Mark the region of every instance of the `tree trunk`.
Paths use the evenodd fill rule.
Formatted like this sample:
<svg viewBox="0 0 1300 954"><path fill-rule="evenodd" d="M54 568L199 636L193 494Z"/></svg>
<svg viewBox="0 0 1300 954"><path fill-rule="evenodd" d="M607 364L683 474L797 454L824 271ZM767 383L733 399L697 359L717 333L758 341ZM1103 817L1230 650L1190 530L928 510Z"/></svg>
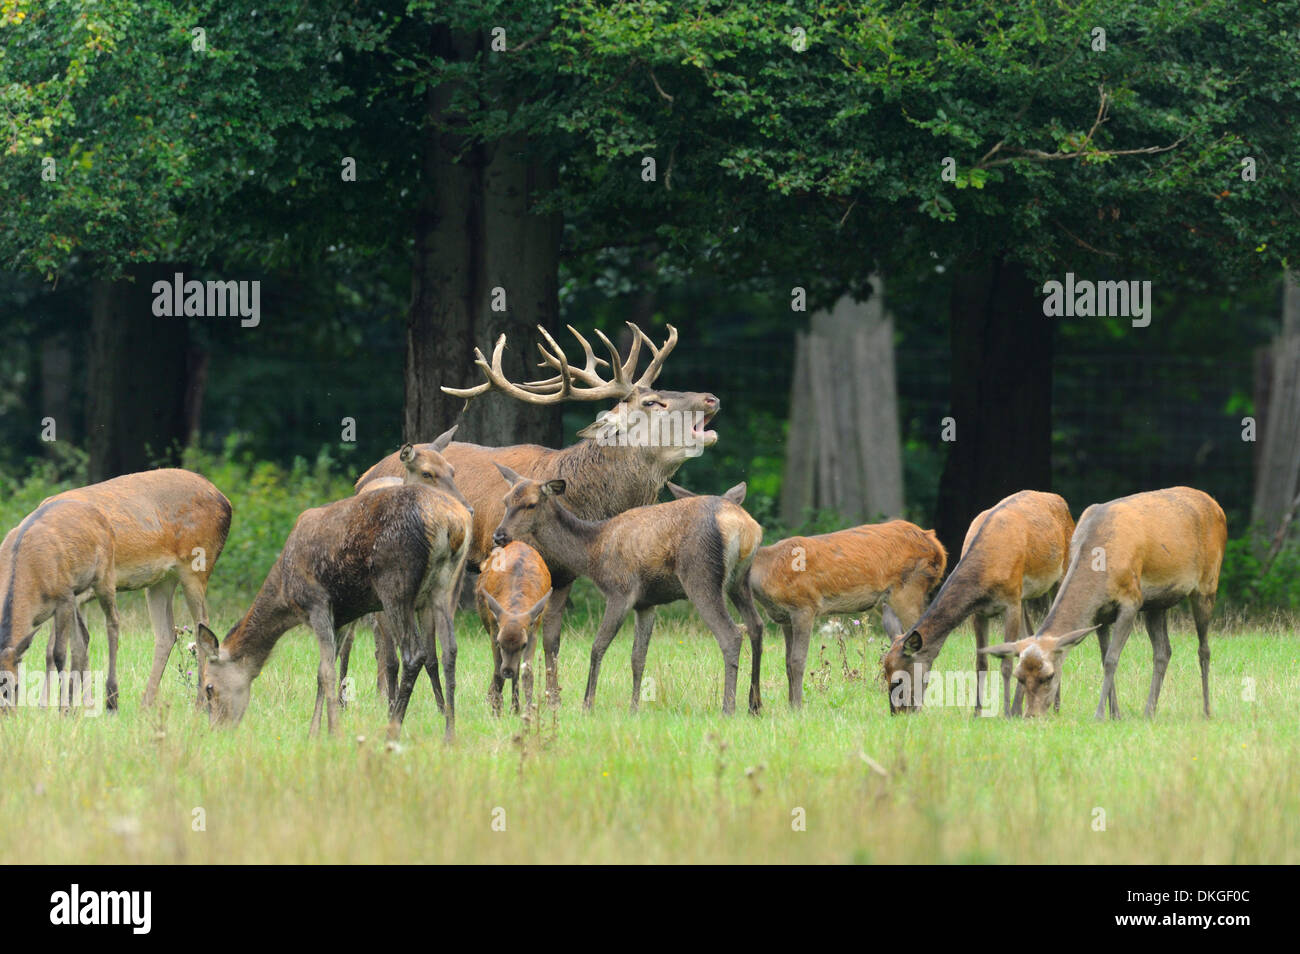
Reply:
<svg viewBox="0 0 1300 954"><path fill-rule="evenodd" d="M995 259L961 269L954 275L950 303L951 379L951 415L955 420L955 440L951 442L940 483L936 530L954 566L971 519L1009 494L1024 489L1051 490L1051 423L1053 320L1045 316L1036 290L1020 265Z"/></svg>
<svg viewBox="0 0 1300 954"><path fill-rule="evenodd" d="M1256 533L1256 549L1262 553L1281 529L1281 525L1300 486L1300 284L1293 273L1288 273L1284 285L1281 332L1270 347L1266 405L1261 406L1257 427L1260 440L1252 518Z"/></svg>
<svg viewBox="0 0 1300 954"><path fill-rule="evenodd" d="M425 442L458 422L458 438L491 445L531 442L556 445L562 440L559 407L535 407L492 391L466 404L440 391L441 385L467 387L484 380L473 359L476 345L489 355L499 333L508 335L503 370L513 380L551 375L536 369L536 324L555 331L558 319L559 216L533 214L534 197L554 187L557 180L556 164L532 154L522 136L483 146L472 143L464 132L465 116L452 111L459 84L445 83L431 89L427 99L428 125L424 145L424 191L417 213L411 302L407 330L405 438ZM433 55L468 61L482 48L482 34L437 27L433 34ZM505 311L493 311L498 287L505 293Z"/></svg>
<svg viewBox="0 0 1300 954"><path fill-rule="evenodd" d="M96 281L92 289L92 312L88 370L86 422L90 481L99 481L123 474L179 462L179 453L191 438L185 408L198 406L199 397L191 388L189 322L195 318L154 316L152 283L160 278L170 282L174 273L185 269L167 264L131 269L126 280L114 282Z"/></svg>

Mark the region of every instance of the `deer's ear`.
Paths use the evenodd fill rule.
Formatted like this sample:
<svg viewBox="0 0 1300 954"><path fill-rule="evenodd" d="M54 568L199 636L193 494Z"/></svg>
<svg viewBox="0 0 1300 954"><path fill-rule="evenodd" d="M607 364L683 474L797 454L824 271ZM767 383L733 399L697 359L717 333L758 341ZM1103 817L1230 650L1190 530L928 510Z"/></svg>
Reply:
<svg viewBox="0 0 1300 954"><path fill-rule="evenodd" d="M552 479L544 483L543 488L543 493L549 496L559 496L565 493L567 485L565 479Z"/></svg>
<svg viewBox="0 0 1300 954"><path fill-rule="evenodd" d="M603 438L607 439L617 431L618 416L616 410L609 410L598 416L595 421L578 431L577 436L583 438L599 439Z"/></svg>
<svg viewBox="0 0 1300 954"><path fill-rule="evenodd" d="M903 629L901 622L891 607L887 603L882 610L882 625L885 632L891 641L902 635ZM918 649L919 647L919 635L918 637Z"/></svg>
<svg viewBox="0 0 1300 954"><path fill-rule="evenodd" d="M523 478L510 468L500 463L496 463L496 467L504 479L512 486L520 482Z"/></svg>
<svg viewBox="0 0 1300 954"><path fill-rule="evenodd" d="M200 623L196 630L196 645L200 660L214 661L218 657L219 651L219 645L216 635L204 624Z"/></svg>
<svg viewBox="0 0 1300 954"><path fill-rule="evenodd" d="M529 620L530 624L535 623L539 616L545 611L553 590L549 589L541 598L528 612Z"/></svg>
<svg viewBox="0 0 1300 954"><path fill-rule="evenodd" d="M1000 657L1019 656L1023 649L1033 641L1032 637L1013 642L1005 643L979 649L978 652Z"/></svg>
<svg viewBox="0 0 1300 954"><path fill-rule="evenodd" d="M1055 645L1052 650L1060 652L1067 650L1096 630L1100 628L1100 624L1091 627L1072 631L1056 638Z"/></svg>
<svg viewBox="0 0 1300 954"><path fill-rule="evenodd" d="M905 655L914 656L922 649L923 641L918 631L913 630L906 637L903 642L902 648Z"/></svg>
<svg viewBox="0 0 1300 954"><path fill-rule="evenodd" d="M723 494L724 498L738 505L742 505L744 501L747 491L747 483L743 481L728 490Z"/></svg>
<svg viewBox="0 0 1300 954"><path fill-rule="evenodd" d="M403 463L408 463L414 458L414 446L410 443L405 443L399 451L399 460Z"/></svg>
<svg viewBox="0 0 1300 954"><path fill-rule="evenodd" d="M679 485L669 481L665 484L672 494L677 499L684 499L696 496L696 494Z"/></svg>
<svg viewBox="0 0 1300 954"><path fill-rule="evenodd" d="M499 618L502 612L502 608L499 604L490 594L483 592L482 594L485 602L493 617Z"/></svg>
<svg viewBox="0 0 1300 954"><path fill-rule="evenodd" d="M450 429L437 437L432 443L433 450L440 454L452 441L459 425L453 425Z"/></svg>

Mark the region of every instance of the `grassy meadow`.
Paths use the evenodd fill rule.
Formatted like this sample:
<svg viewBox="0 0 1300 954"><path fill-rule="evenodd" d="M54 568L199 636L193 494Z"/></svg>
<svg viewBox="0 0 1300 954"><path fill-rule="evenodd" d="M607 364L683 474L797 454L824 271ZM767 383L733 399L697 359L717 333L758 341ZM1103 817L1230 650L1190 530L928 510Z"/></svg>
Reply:
<svg viewBox="0 0 1300 954"><path fill-rule="evenodd" d="M630 622L607 654L594 713L583 715L579 705L599 603L584 598L570 614L561 653L562 708L525 725L519 717L491 718L485 700L491 656L476 618L459 615L458 740L447 747L427 680L421 679L398 747L387 747L369 632L360 631L352 660L359 687L335 737L306 737L315 691L316 643L306 628L290 631L255 684L248 714L236 730L214 732L195 714L180 652L175 652L155 711L139 707L152 645L141 594L122 594L121 713L97 718L28 708L0 721L0 752L7 782L0 789L0 860L8 862L107 863L422 862L894 862L1293 863L1300 859L1300 666L1286 628L1233 623L1231 635L1213 637L1212 722L1202 720L1194 634L1185 618L1170 629L1174 650L1156 721L1141 718L1150 672L1149 642L1140 630L1129 640L1118 681L1124 720L1097 724L1092 719L1100 677L1095 643L1085 643L1067 660L1061 715L1038 721L972 718L968 708L935 707L914 718L890 717L876 667L883 637L876 623L823 627L810 656L803 713L791 714L785 702L783 641L774 626L766 631L762 716L720 717L721 658L711 637L684 603L662 611L646 668L656 696L635 716L628 714ZM969 667L974 638L965 628L949 639L938 665ZM92 666L104 663L102 619L91 608ZM24 661L39 666L45 646L42 634ZM216 613L223 633L236 611ZM741 699L749 663L747 649L741 663Z"/></svg>

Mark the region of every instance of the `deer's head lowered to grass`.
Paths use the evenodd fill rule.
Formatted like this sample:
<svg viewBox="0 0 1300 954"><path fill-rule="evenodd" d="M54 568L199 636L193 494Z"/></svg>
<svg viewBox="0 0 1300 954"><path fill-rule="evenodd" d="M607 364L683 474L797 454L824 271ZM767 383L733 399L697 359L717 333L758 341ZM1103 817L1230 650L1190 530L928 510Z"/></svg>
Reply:
<svg viewBox="0 0 1300 954"><path fill-rule="evenodd" d="M1027 716L1032 717L1045 714L1057 696L1060 682L1061 667L1068 650L1099 628L1093 627L1072 631L1059 636L1027 637L1014 642L995 645L982 651L994 656L1017 659L1014 676L1023 689Z"/></svg>

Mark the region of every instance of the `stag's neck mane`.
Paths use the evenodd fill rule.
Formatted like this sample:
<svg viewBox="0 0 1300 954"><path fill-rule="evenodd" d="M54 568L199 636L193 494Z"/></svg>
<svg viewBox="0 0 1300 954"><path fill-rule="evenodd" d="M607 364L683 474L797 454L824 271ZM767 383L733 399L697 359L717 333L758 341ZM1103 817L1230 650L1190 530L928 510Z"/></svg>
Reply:
<svg viewBox="0 0 1300 954"><path fill-rule="evenodd" d="M536 475L540 478L561 477L569 483L565 493L566 502L576 516L591 520L606 519L626 510L655 503L665 483L680 468L682 460L665 460L662 447L604 444L591 437L558 452L553 462L555 474Z"/></svg>
<svg viewBox="0 0 1300 954"><path fill-rule="evenodd" d="M248 611L221 645L232 661L243 661L252 666L255 675L260 671L281 636L300 621L292 606L285 597L282 587L281 559L277 559Z"/></svg>

